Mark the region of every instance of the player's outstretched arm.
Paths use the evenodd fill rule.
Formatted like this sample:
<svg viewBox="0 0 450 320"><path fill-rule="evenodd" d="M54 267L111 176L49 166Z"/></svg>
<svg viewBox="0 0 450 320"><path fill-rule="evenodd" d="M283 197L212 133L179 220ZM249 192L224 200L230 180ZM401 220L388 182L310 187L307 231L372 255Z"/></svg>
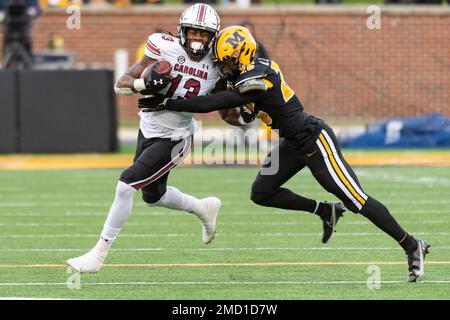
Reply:
<svg viewBox="0 0 450 320"><path fill-rule="evenodd" d="M173 99L165 98L161 96L152 98L139 99L139 108L147 108L152 111L166 110L199 113L206 113L218 110L221 110L245 105L251 102L257 102L266 96L265 92L260 93L242 94L230 90L224 91L212 95L192 97L187 99Z"/></svg>
<svg viewBox="0 0 450 320"><path fill-rule="evenodd" d="M254 96L248 95L242 95L237 92L232 91L228 90L205 96L192 97L188 99L176 99L178 100L171 99L167 100L164 107L168 110L177 111L182 111L198 113L206 113L218 110L226 109L240 106L253 101Z"/></svg>
<svg viewBox="0 0 450 320"><path fill-rule="evenodd" d="M145 89L145 83L140 77L144 69L148 66L157 61L144 55L139 61L132 66L122 75L114 86L116 94L123 95L132 95L136 93Z"/></svg>

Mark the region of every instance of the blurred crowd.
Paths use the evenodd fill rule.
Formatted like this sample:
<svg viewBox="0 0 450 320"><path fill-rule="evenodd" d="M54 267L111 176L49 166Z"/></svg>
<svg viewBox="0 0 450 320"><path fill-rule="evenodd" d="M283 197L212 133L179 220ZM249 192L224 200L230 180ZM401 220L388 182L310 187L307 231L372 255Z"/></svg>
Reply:
<svg viewBox="0 0 450 320"><path fill-rule="evenodd" d="M51 7L65 7L69 5L78 5L103 7L108 6L122 7L131 5L150 4L164 4L164 0L39 0L40 5L42 8ZM389 4L442 4L446 2L446 0L384 0L384 3ZM184 3L188 4L197 3L220 4L224 5L237 3L238 5L241 0L180 0L180 3ZM326 3L331 4L344 2L344 0L313 0L316 4ZM243 0L251 4L260 4L263 0ZM364 4L364 0L359 1Z"/></svg>
<svg viewBox="0 0 450 320"><path fill-rule="evenodd" d="M39 8L67 7L73 5L95 7L124 7L134 5L157 4L164 4L166 0L33 0L29 2L35 2ZM187 4L198 3L204 3L222 5L235 4L240 5L241 3L254 4L258 4L262 3L262 0L181 0L178 2ZM442 4L446 2L446 0L384 0L384 3L389 4ZM346 0L311 0L318 4L336 4L344 2ZM0 0L0 11L3 9L5 0ZM364 4L364 0L359 1ZM278 3L283 1L273 1Z"/></svg>
<svg viewBox="0 0 450 320"><path fill-rule="evenodd" d="M38 0L42 8L53 7L66 7L72 5L86 6L97 7L107 7L111 6L120 7L129 6L135 4L162 4L164 0Z"/></svg>

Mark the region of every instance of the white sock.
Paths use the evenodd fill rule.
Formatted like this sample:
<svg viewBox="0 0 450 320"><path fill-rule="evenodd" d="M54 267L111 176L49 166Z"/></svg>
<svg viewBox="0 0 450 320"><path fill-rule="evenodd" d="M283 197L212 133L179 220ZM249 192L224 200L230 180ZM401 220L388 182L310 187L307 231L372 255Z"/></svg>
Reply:
<svg viewBox="0 0 450 320"><path fill-rule="evenodd" d="M96 256L103 261L106 257L110 248L112 243L111 241L107 241L101 237L100 238L97 243L91 251Z"/></svg>
<svg viewBox="0 0 450 320"><path fill-rule="evenodd" d="M146 203L150 206L159 206L168 208L173 209L186 211L192 213L199 204L199 199L187 194L183 193L175 187L168 186L166 192L157 202L151 203Z"/></svg>
<svg viewBox="0 0 450 320"><path fill-rule="evenodd" d="M133 197L137 190L127 184L123 182L119 181L116 188L116 193L114 201L111 207L106 220L100 237L109 242L112 242L116 238L120 231L123 225L128 218L131 213L133 201Z"/></svg>

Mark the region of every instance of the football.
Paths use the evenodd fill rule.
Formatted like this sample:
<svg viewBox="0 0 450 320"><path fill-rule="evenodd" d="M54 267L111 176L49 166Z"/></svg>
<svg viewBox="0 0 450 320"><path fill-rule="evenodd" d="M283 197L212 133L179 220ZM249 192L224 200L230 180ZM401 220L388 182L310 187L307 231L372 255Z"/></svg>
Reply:
<svg viewBox="0 0 450 320"><path fill-rule="evenodd" d="M150 71L151 71L155 64L157 64L156 71L161 74L163 74L170 75L172 68L171 64L167 61L163 60L161 60L148 65L142 72L140 78L143 78L147 76Z"/></svg>
<svg viewBox="0 0 450 320"><path fill-rule="evenodd" d="M142 72L140 77L141 79L145 78L152 69L153 68L156 63L157 65L155 71L161 74L163 74L170 75L172 68L171 64L168 61L162 60L153 63L147 66ZM148 90L144 90L139 92L143 95L151 95L152 93Z"/></svg>
<svg viewBox="0 0 450 320"><path fill-rule="evenodd" d="M231 108L227 109L219 110L220 117L228 124L234 126L241 126L240 122L239 124L239 119L240 115L239 108Z"/></svg>

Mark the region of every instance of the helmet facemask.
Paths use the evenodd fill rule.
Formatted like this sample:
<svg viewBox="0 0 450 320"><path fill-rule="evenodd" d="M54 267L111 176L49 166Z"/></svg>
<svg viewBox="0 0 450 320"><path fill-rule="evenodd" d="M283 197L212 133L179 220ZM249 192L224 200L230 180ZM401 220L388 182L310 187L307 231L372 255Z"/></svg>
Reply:
<svg viewBox="0 0 450 320"><path fill-rule="evenodd" d="M184 49L192 56L196 58L200 58L204 56L209 52L216 37L216 31L212 31L194 26L189 26L181 25L179 28L180 42ZM198 41L197 39L193 40L192 39L188 39L187 32L188 29L207 31L209 34L208 41Z"/></svg>
<svg viewBox="0 0 450 320"><path fill-rule="evenodd" d="M227 56L226 58L225 56L221 62L219 59L214 59L214 65L216 66L219 76L223 79L231 80L237 77L240 73L239 64L234 58Z"/></svg>
<svg viewBox="0 0 450 320"><path fill-rule="evenodd" d="M216 11L209 5L201 3L197 3L189 7L182 13L178 27L178 33L180 37L180 44L192 59L197 60L202 58L208 53L212 46L214 41L217 36L220 29L220 19ZM207 40L197 41L192 41L187 38L189 29L199 30L208 32L209 36ZM206 38L203 34L202 38Z"/></svg>

